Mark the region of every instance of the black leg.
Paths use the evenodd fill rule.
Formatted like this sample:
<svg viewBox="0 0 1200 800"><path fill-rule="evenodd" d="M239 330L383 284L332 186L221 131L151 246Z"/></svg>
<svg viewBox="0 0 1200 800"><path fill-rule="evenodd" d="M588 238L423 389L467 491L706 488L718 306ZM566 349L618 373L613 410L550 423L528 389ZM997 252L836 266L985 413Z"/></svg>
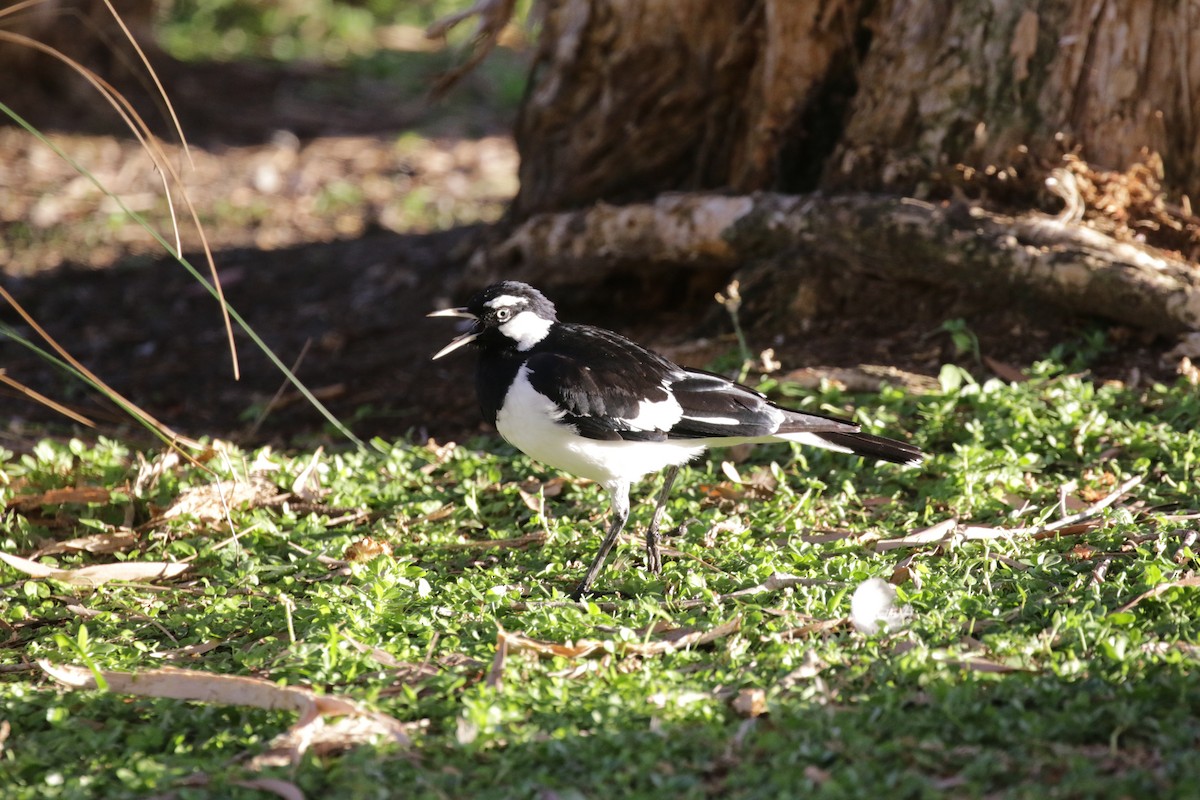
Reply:
<svg viewBox="0 0 1200 800"><path fill-rule="evenodd" d="M629 488L627 483L608 487L611 500L611 520L609 529L596 556L587 571L583 580L571 595L573 599L577 600L589 593L592 585L600 573L608 555L625 525L629 514Z"/></svg>
<svg viewBox="0 0 1200 800"><path fill-rule="evenodd" d="M679 466L670 466L665 473L663 486L660 492L656 507L645 535L646 561L647 569L653 574L659 574L661 570L661 555L659 551L659 538L658 529L662 512L668 499L671 488L679 470Z"/></svg>

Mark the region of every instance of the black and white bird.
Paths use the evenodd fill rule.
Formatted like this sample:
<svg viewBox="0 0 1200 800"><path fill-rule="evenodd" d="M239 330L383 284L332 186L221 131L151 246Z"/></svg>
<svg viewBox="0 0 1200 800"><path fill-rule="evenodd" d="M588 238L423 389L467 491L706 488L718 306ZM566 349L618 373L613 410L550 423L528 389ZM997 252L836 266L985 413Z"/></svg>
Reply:
<svg viewBox="0 0 1200 800"><path fill-rule="evenodd" d="M558 321L554 304L535 288L521 282L503 281L483 289L464 307L435 311L428 316L469 318L475 324L432 356L437 360L464 345L474 344L479 354L475 385L483 415L509 443L542 463L601 484L609 494L612 518L606 535L574 596L588 593L629 516L631 482L666 468L664 483L646 535L647 564L654 573L661 569L657 531L660 517L679 467L709 448L752 442L790 441L911 466L921 461L924 453L910 444L861 432L856 423L835 417L781 408L756 391L715 374L678 365L616 333L596 327Z"/></svg>

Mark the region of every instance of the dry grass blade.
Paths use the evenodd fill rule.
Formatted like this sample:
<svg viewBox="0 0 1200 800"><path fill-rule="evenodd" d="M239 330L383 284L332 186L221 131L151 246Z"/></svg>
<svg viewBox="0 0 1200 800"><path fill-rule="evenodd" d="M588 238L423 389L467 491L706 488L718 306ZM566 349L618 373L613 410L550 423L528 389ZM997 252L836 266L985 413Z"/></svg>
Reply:
<svg viewBox="0 0 1200 800"><path fill-rule="evenodd" d="M818 620L783 631L778 636L784 641L791 641L814 634L824 634L849 625L851 620L847 617L832 619Z"/></svg>
<svg viewBox="0 0 1200 800"><path fill-rule="evenodd" d="M171 184L177 186L201 241L212 282L211 287L221 308L235 379L240 378L240 369L233 337L232 323L206 234L181 178L145 122L125 97L108 82L88 68L60 51L34 39L12 32L0 30L0 40L37 50L61 61L87 80L116 111L130 131L137 139L161 175L167 199L171 204ZM177 244L179 242L178 223L172 212ZM177 258L183 256L178 245L172 254ZM118 21L124 30L124 24L118 16ZM161 90L156 74L154 80ZM170 106L164 91L163 98Z"/></svg>
<svg viewBox="0 0 1200 800"><path fill-rule="evenodd" d="M511 549L521 548L536 544L543 543L547 537L543 531L522 536L504 539L488 540L473 540L462 542L447 543L441 547L446 550L471 550L496 548Z"/></svg>
<svg viewBox="0 0 1200 800"><path fill-rule="evenodd" d="M670 629L660 634L658 638L643 642L585 639L574 642L561 643L535 639L501 629L498 634L498 650L502 645L507 653L530 652L544 657L556 656L571 659L588 657L595 654L613 652L623 655L652 656L661 655L710 643L740 630L742 617L737 616L728 621L707 629L685 628Z"/></svg>
<svg viewBox="0 0 1200 800"><path fill-rule="evenodd" d="M502 628L498 632L494 659L485 681L486 687L499 691L503 686L503 671L507 657L509 641L508 635Z"/></svg>
<svg viewBox="0 0 1200 800"><path fill-rule="evenodd" d="M95 422L79 414L19 382L7 375L5 369L0 369L0 382L12 388L27 397L75 421L88 427L95 427Z"/></svg>
<svg viewBox="0 0 1200 800"><path fill-rule="evenodd" d="M950 656L942 657L938 654L934 654L935 659L948 666L957 667L972 672L999 674L1006 674L1018 672L1030 672L1031 670L1025 668L1017 667L982 658L974 657L963 658Z"/></svg>
<svg viewBox="0 0 1200 800"><path fill-rule="evenodd" d="M67 570L47 566L41 563L0 551L0 560L17 570L34 578L57 580L72 585L93 588L115 580L124 581L136 581L165 579L177 576L189 568L189 564L170 562L137 562L131 561L85 567L77 569Z"/></svg>
<svg viewBox="0 0 1200 800"><path fill-rule="evenodd" d="M148 425L161 436L173 447L185 446L197 450L203 450L204 446L197 441L179 434L125 397L99 378L77 360L38 324L26 310L4 287L0 285L0 296L10 304L32 329L74 369L128 412ZM191 458L184 453L185 457Z"/></svg>
<svg viewBox="0 0 1200 800"><path fill-rule="evenodd" d="M1117 609L1118 612L1127 612L1145 600L1159 596L1174 588L1200 587L1200 575L1194 575L1177 580L1170 581L1159 584L1137 596L1132 600Z"/></svg>
<svg viewBox="0 0 1200 800"><path fill-rule="evenodd" d="M957 528L958 522L956 518L950 518L931 526L902 537L878 541L875 546L876 552L883 552L894 549L945 543L953 536Z"/></svg>
<svg viewBox="0 0 1200 800"><path fill-rule="evenodd" d="M438 78L431 93L436 98L441 96L478 65L496 46L503 30L513 16L516 0L477 0L468 10L449 15L432 23L426 30L426 38L443 38L450 30L471 17L479 17L479 22L472 42L472 53L465 63L450 70Z"/></svg>
<svg viewBox="0 0 1200 800"><path fill-rule="evenodd" d="M166 107L176 133L179 138L183 151L191 164L191 153L181 124L167 93L151 63L110 0L104 0L105 5L131 45L137 53L142 64L153 81L156 88Z"/></svg>
<svg viewBox="0 0 1200 800"><path fill-rule="evenodd" d="M1139 475L1126 480L1116 487L1109 494L1078 512L1043 525L1007 528L976 526L959 526L957 520L952 518L906 536L877 542L875 548L879 552L905 547L952 545L959 541L1007 540L1022 537L1044 538L1053 536L1083 533L1100 525L1100 514L1143 482L1144 476Z"/></svg>
<svg viewBox="0 0 1200 800"><path fill-rule="evenodd" d="M739 590L720 596L720 600L732 599L764 593L773 592L796 586L805 586L822 585L829 582L821 579L804 578L784 573L772 573L764 582L755 586Z"/></svg>
<svg viewBox="0 0 1200 800"><path fill-rule="evenodd" d="M1090 520L1104 510L1111 506L1143 482L1145 476L1139 475L1126 480L1116 487L1111 493L1077 513L1062 518L1052 523L1043 526L1035 533L1047 533L1057 531Z"/></svg>

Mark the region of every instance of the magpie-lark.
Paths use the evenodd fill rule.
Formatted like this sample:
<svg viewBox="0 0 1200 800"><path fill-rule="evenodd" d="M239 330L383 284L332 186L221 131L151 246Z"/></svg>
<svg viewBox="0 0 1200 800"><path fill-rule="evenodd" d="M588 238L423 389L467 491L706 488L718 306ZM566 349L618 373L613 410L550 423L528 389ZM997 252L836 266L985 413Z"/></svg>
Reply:
<svg viewBox="0 0 1200 800"><path fill-rule="evenodd" d="M749 442L791 441L901 464L917 464L924 456L919 449L906 443L861 432L856 424L845 419L781 408L753 390L713 373L682 367L613 332L596 327L557 321L555 305L540 292L525 283L504 280L481 291L464 307L435 311L428 316L469 318L474 324L433 356L434 360L472 342L479 353L475 385L483 415L509 443L545 464L600 483L609 493L612 519L605 538L574 595L579 598L590 590L628 517L630 484L644 475L666 469L663 486L646 535L647 566L654 573L661 568L657 533L660 517L679 467L709 448Z"/></svg>

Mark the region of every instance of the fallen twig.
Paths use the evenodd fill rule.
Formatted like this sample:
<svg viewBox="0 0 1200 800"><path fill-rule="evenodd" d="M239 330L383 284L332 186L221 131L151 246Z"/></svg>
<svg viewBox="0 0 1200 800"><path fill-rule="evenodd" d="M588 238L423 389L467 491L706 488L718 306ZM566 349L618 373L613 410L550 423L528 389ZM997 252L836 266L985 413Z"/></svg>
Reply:
<svg viewBox="0 0 1200 800"><path fill-rule="evenodd" d="M959 526L956 519L951 518L930 527L899 538L878 541L875 545L877 553L904 547L953 545L961 541L1009 540L1022 537L1045 538L1086 532L1099 525L1099 515L1144 481L1144 476L1139 475L1128 479L1103 498L1080 511L1043 525L1008 528L977 526Z"/></svg>
<svg viewBox="0 0 1200 800"><path fill-rule="evenodd" d="M1127 612L1143 601L1163 594L1173 588L1200 587L1200 575L1193 575L1178 580L1161 583L1135 597L1135 598L1117 609L1118 612Z"/></svg>

